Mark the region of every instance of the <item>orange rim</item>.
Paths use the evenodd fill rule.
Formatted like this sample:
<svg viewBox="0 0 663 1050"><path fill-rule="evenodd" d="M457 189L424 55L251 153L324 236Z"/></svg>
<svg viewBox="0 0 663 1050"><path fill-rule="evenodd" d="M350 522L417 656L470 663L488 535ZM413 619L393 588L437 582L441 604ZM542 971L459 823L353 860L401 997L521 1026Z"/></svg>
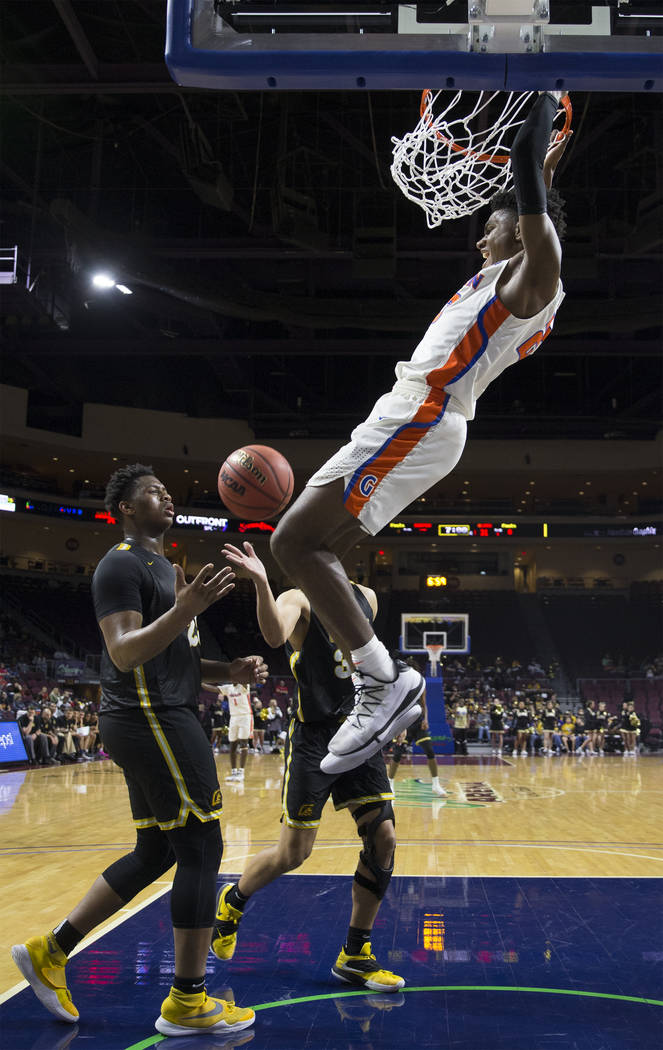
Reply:
<svg viewBox="0 0 663 1050"><path fill-rule="evenodd" d="M482 162L492 162L498 164L507 164L510 160L510 154L499 154L477 153L470 149L460 146L437 131L435 131L436 137L447 144L452 151L473 157ZM568 133L572 119L572 107L570 98L568 93L561 98L559 105L564 110L565 118L563 128L555 135L555 142L561 141ZM432 127L432 119L426 112L432 98L432 89L423 89L420 104L420 118L426 118L429 127Z"/></svg>

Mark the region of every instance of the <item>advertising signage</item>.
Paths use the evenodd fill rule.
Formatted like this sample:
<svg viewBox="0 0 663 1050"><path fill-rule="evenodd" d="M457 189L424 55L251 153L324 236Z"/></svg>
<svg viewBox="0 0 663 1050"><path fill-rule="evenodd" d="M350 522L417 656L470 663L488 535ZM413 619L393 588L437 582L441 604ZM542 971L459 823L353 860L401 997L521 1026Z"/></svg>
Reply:
<svg viewBox="0 0 663 1050"><path fill-rule="evenodd" d="M663 535L663 522L654 520L635 522L626 520L610 523L579 519L571 522L477 520L448 519L441 521L409 521L399 520L392 522L379 533L381 537L397 539L401 537L414 538L418 536L431 540L448 540L451 546L459 540L545 539L628 539L655 538ZM38 516L56 517L102 525L118 525L117 521L107 510L86 506L49 500L32 500L0 493L0 511ZM275 523L263 521L244 521L205 509L175 508L174 528L188 531L217 533L222 532L246 534L271 533L275 528Z"/></svg>

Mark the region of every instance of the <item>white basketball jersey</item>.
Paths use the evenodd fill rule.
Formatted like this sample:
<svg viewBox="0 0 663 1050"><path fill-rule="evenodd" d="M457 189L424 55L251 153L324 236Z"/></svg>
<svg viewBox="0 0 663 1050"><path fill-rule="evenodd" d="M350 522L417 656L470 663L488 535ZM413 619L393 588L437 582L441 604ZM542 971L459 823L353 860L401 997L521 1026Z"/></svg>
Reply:
<svg viewBox="0 0 663 1050"><path fill-rule="evenodd" d="M248 686L242 685L232 684L224 687L225 696L227 696L229 705L229 712L230 716L249 715L253 712L250 703L250 694Z"/></svg>
<svg viewBox="0 0 663 1050"><path fill-rule="evenodd" d="M499 299L495 288L509 259L485 268L469 280L446 304L431 324L408 362L399 362L396 367L397 380L423 381L431 387L444 390L457 403L453 406L469 420L474 418L476 401L490 383L508 366L535 352L551 331L557 310L565 295L560 280L554 298L534 317L524 319L513 316Z"/></svg>

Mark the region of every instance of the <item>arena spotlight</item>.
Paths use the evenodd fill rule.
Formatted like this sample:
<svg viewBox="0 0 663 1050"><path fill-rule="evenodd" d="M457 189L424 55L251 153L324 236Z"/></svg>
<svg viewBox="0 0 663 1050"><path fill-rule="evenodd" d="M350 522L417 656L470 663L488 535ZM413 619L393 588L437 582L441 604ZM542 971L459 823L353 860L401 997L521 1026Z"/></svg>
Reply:
<svg viewBox="0 0 663 1050"><path fill-rule="evenodd" d="M98 273L93 275L92 282L95 287L102 289L109 289L115 287L115 279L106 273Z"/></svg>
<svg viewBox="0 0 663 1050"><path fill-rule="evenodd" d="M115 286L121 293L125 295L129 295L133 294L132 290L123 284L116 284Z"/></svg>

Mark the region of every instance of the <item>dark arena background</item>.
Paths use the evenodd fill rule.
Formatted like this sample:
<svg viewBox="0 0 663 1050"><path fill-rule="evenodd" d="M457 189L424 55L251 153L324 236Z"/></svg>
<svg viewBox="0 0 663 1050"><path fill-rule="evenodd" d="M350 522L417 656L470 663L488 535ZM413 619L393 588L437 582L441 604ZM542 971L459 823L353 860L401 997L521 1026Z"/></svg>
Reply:
<svg viewBox="0 0 663 1050"><path fill-rule="evenodd" d="M450 296L480 269L485 208L433 228L391 180L392 140L415 127L433 53L447 90L565 88L573 100L573 136L554 178L568 208L562 274L566 296L549 339L534 355L501 375L481 398L457 469L344 559L348 575L378 595L377 633L391 651L407 650L425 673L439 793L421 748L408 744L395 773L396 867L371 937L380 965L404 976L403 990L389 995L340 984L330 973L346 932L359 840L348 814L327 805L312 857L250 900L233 960L208 959L207 990L256 1010L255 1026L225 1038L202 1034L174 1040L176 1050L250 1045L257 1050L558 1050L655 1050L663 1040L663 839L663 496L662 492L663 160L661 12L647 0L529 4L521 0L433 3L217 3L199 0L3 0L0 10L0 346L3 352L0 391L0 854L1 866L0 1042L6 1050L141 1050L164 1040L153 1027L175 971L169 900L172 870L81 943L66 971L80 1021L60 1023L40 1005L12 962L9 946L53 929L105 868L132 848L134 834L124 780L96 732L101 643L89 593L93 569L122 533L102 501L112 471L137 461L152 465L176 504L166 555L191 578L208 561L223 566L222 544L253 542L276 594L290 586L268 550L275 522L242 520L227 512L216 491L219 467L233 450L252 443L274 447L293 465L296 499L312 473L347 441ZM257 652L269 662L269 680L253 692L255 729L243 779L228 782L227 704L203 690L198 703L223 788L221 885L279 838L284 739L298 697L285 650L268 648L258 629L253 583L239 577L234 590L199 618L204 656L221 661ZM73 720L76 732L60 727L53 749L27 750L20 722L30 706ZM588 708L604 703L608 715L602 740L585 730ZM632 747L623 731L623 710L632 702L639 726ZM528 24L501 49L501 16ZM503 740L490 735L490 711L498 703L506 714ZM515 712L523 700L528 730L516 749ZM544 738L543 711L554 705L555 731Z"/></svg>

